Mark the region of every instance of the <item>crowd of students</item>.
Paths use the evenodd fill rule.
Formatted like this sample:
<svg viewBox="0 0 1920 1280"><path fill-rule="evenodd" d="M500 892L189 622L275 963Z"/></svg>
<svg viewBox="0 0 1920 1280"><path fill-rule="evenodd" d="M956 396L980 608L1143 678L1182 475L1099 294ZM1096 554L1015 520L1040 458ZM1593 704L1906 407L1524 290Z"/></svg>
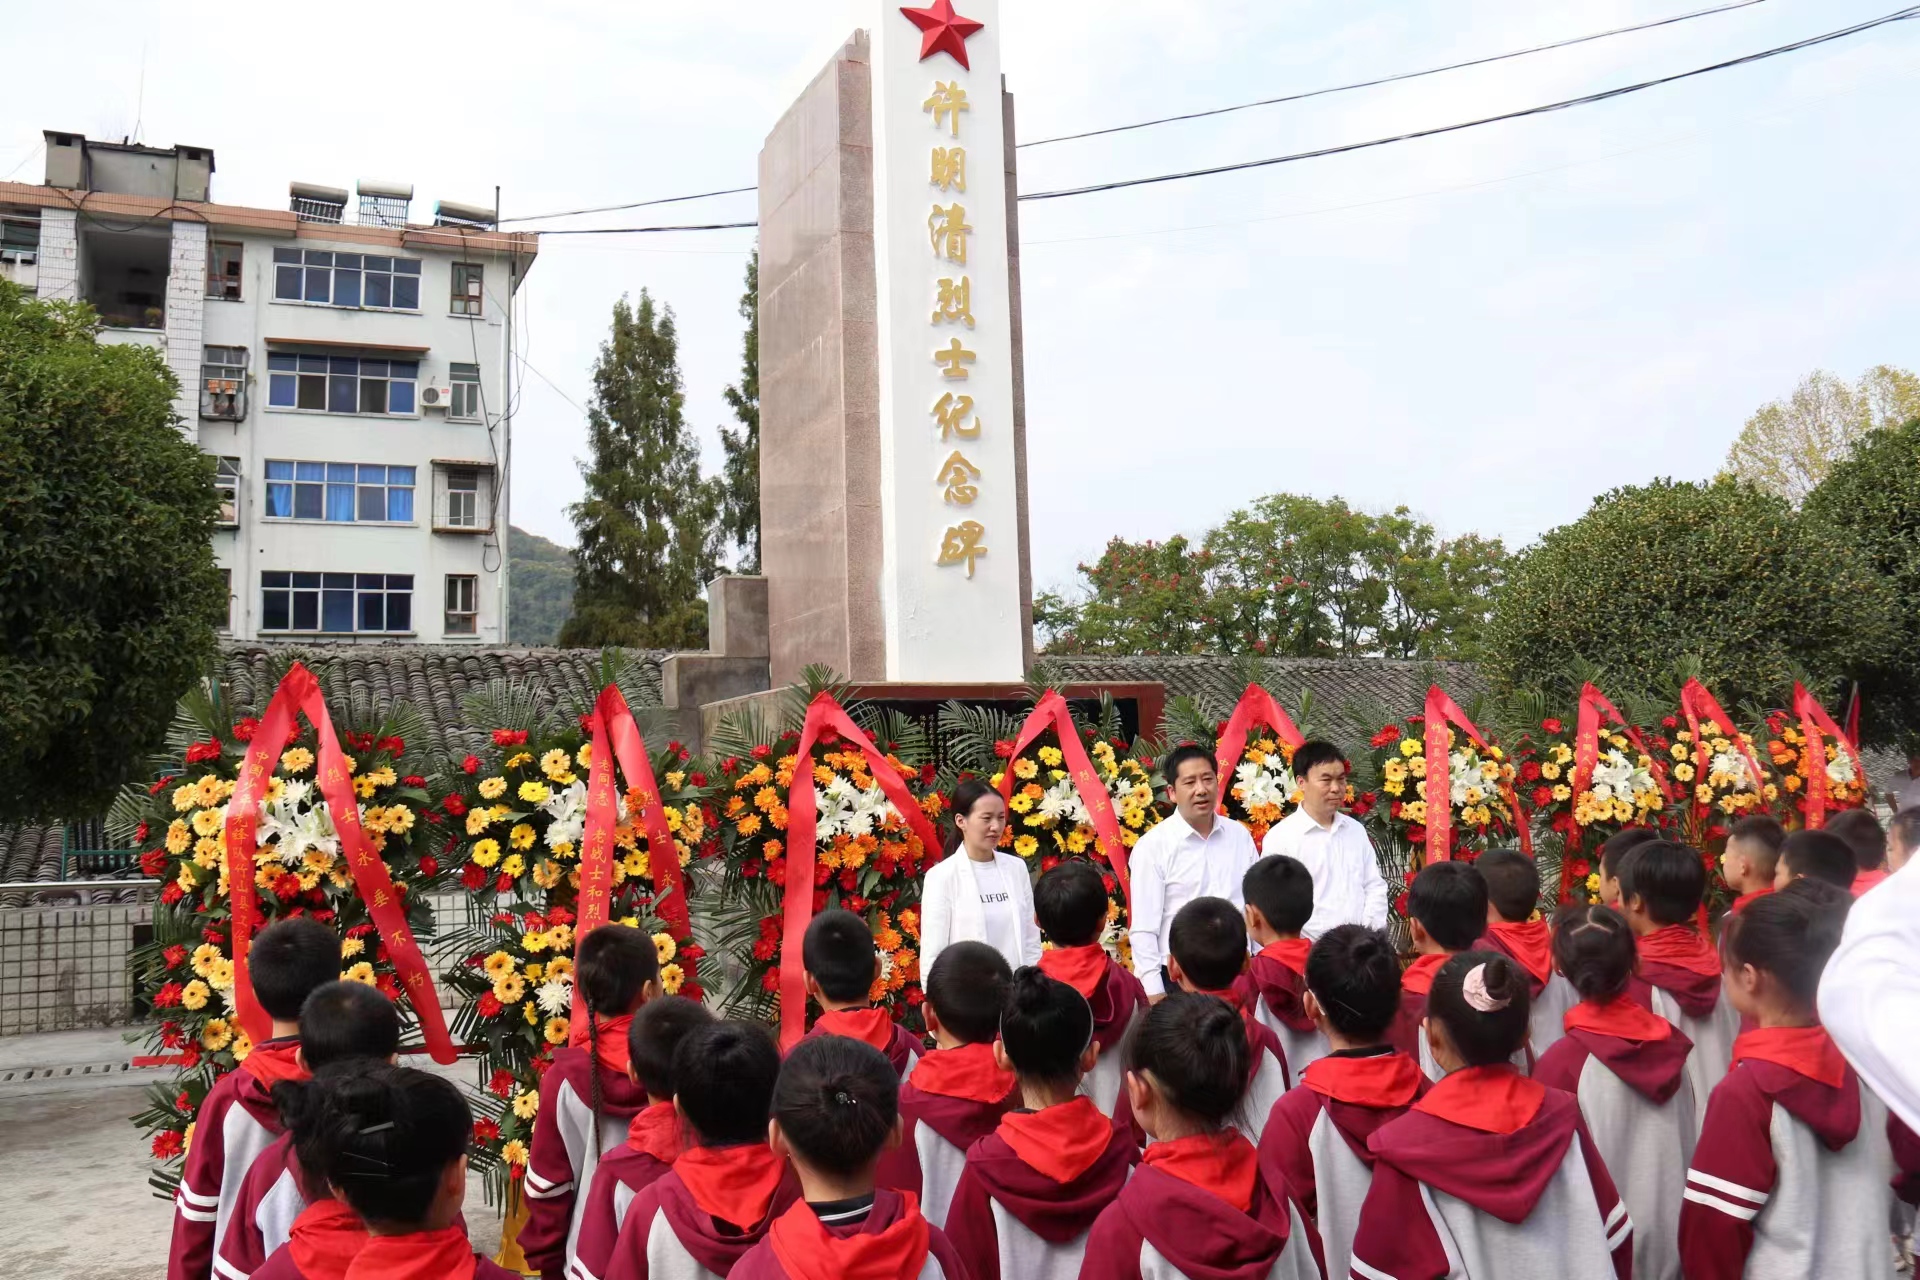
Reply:
<svg viewBox="0 0 1920 1280"><path fill-rule="evenodd" d="M1288 855L1262 857L1243 876L1244 909L1210 896L1180 906L1166 931L1168 993L1153 996L1098 945L1108 908L1102 876L1084 861L1050 869L1032 891L1036 922L1050 944L1037 966L1011 969L996 948L973 940L945 946L924 978L929 1048L867 1002L877 960L866 923L843 910L821 912L804 937L808 993L824 1012L784 1060L767 1029L659 993L656 953L641 932L610 925L580 940L575 974L588 1032L545 1072L527 1171L524 1254L545 1280L1065 1280L1520 1279L1718 1280L1742 1276L1886 1277L1901 1202L1920 1201L1920 1143L1859 1080L1819 1023L1814 999L1872 845L1865 830L1784 833L1767 818L1735 826L1722 865L1738 897L1711 937L1701 912L1708 880L1697 852L1640 830L1613 837L1600 852L1601 902L1540 919L1535 863L1507 850L1424 868L1405 899L1415 959L1405 969L1384 932L1353 923L1304 939L1314 909L1313 876ZM269 926L252 944L251 977L275 1034L208 1095L179 1192L169 1280L470 1280L510 1274L472 1252L461 1214L472 1116L460 1090L435 1074L394 1066L401 1026L393 1006L374 989L338 980L338 942L324 926L297 918Z"/></svg>

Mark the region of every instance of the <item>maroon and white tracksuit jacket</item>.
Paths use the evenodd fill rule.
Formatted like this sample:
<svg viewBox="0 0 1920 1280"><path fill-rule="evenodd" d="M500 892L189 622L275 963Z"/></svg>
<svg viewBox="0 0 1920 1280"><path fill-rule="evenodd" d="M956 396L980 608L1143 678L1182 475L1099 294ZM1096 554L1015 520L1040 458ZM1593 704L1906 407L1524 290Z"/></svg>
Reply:
<svg viewBox="0 0 1920 1280"><path fill-rule="evenodd" d="M919 1059L898 1096L903 1135L900 1145L883 1156L876 1173L877 1185L915 1194L925 1218L936 1227L945 1227L947 1209L972 1144L994 1131L1005 1114L1020 1101L1015 1076L996 1067L991 1043L933 1050Z"/></svg>
<svg viewBox="0 0 1920 1280"><path fill-rule="evenodd" d="M1403 1114L1430 1086L1415 1060L1384 1045L1371 1049L1337 1051L1314 1061L1302 1074L1302 1081L1276 1104L1258 1147L1261 1160L1274 1185L1285 1185L1317 1232L1328 1276L1346 1279L1361 1209L1372 1181L1374 1160L1367 1144L1374 1131Z"/></svg>
<svg viewBox="0 0 1920 1280"><path fill-rule="evenodd" d="M922 1042L893 1020L884 1008L862 1008L829 1011L821 1015L806 1036L839 1035L862 1041L884 1053L897 1071L902 1082L906 1081L915 1064L926 1051Z"/></svg>
<svg viewBox="0 0 1920 1280"><path fill-rule="evenodd" d="M1579 1002L1564 1015L1565 1036L1536 1063L1535 1080L1576 1095L1586 1127L1626 1204L1633 1223L1635 1280L1678 1280L1681 1274L1678 1229L1687 1166L1694 1150L1696 1104L1684 1069L1693 1045L1667 1021L1626 997L1601 1003Z"/></svg>
<svg viewBox="0 0 1920 1280"><path fill-rule="evenodd" d="M943 1232L926 1221L912 1195L877 1187L869 1204L822 1219L805 1201L798 1201L774 1220L765 1237L734 1265L728 1280L965 1280L967 1275Z"/></svg>
<svg viewBox="0 0 1920 1280"><path fill-rule="evenodd" d="M1717 949L1689 925L1672 925L1638 939L1638 967L1628 991L1639 1002L1674 1025L1694 1045L1685 1068L1696 1105L1696 1134L1704 1116L1704 1103L1730 1067L1733 1043L1740 1030L1740 1016L1722 996L1721 961Z"/></svg>
<svg viewBox="0 0 1920 1280"><path fill-rule="evenodd" d="M1879 1280L1888 1273L1888 1224L1895 1185L1910 1195L1920 1171L1912 1136L1861 1083L1824 1028L1764 1028L1742 1034L1734 1044L1732 1068L1711 1097L1686 1181L1678 1235L1686 1280L1732 1280L1737 1277L1818 1277L1822 1280Z"/></svg>
<svg viewBox="0 0 1920 1280"><path fill-rule="evenodd" d="M626 1142L603 1153L586 1194L575 1239L574 1255L566 1273L571 1280L604 1280L629 1207L638 1194L667 1174L681 1154L680 1121L672 1101L649 1104L631 1119Z"/></svg>
<svg viewBox="0 0 1920 1280"><path fill-rule="evenodd" d="M256 1157L245 1174L213 1266L218 1280L247 1280L290 1236L292 1225L307 1204L289 1134L281 1133Z"/></svg>
<svg viewBox="0 0 1920 1280"><path fill-rule="evenodd" d="M1120 1195L1138 1155L1130 1136L1115 1128L1087 1096L1040 1110L1007 1113L996 1130L972 1145L946 1216L945 1231L971 1280L1074 1280L1080 1273L1088 1235L1097 1217Z"/></svg>
<svg viewBox="0 0 1920 1280"><path fill-rule="evenodd" d="M1296 1082L1309 1063L1329 1052L1330 1046L1306 1013L1303 998L1307 989L1304 968L1312 943L1303 937L1271 942L1254 955L1236 987L1262 1024L1274 1033L1280 1043L1288 1069Z"/></svg>
<svg viewBox="0 0 1920 1280"><path fill-rule="evenodd" d="M1422 1027L1425 1016L1428 995L1437 970L1452 956L1451 952L1418 955L1403 973L1400 1012L1387 1035L1393 1049L1417 1060L1429 1080L1438 1080L1443 1073L1431 1056Z"/></svg>
<svg viewBox="0 0 1920 1280"><path fill-rule="evenodd" d="M598 1154L612 1153L626 1141L633 1118L647 1106L646 1092L627 1076L629 1016L603 1020L599 1030L597 1063L583 1047L569 1046L556 1051L542 1082L523 1188L529 1213L519 1239L528 1264L548 1280L562 1280L573 1257L589 1188L593 1183L597 1160L591 1083L597 1070L601 1102L598 1126Z"/></svg>
<svg viewBox="0 0 1920 1280"><path fill-rule="evenodd" d="M744 1256L764 1239L774 1220L799 1198L798 1182L784 1161L763 1142L733 1146L688 1148L669 1172L634 1195L603 1280L703 1280L727 1276ZM585 1271L577 1260L575 1274L586 1280L601 1280Z"/></svg>
<svg viewBox="0 0 1920 1280"><path fill-rule="evenodd" d="M1378 1129L1368 1143L1376 1163L1353 1245L1349 1276L1362 1280L1631 1280L1633 1223L1571 1097L1520 1074L1510 1063L1456 1070L1438 1082L1403 1115Z"/></svg>
<svg viewBox="0 0 1920 1280"><path fill-rule="evenodd" d="M1092 1098L1103 1115L1114 1116L1121 1092L1124 1070L1121 1047L1132 1024L1148 1007L1147 995L1138 978L1111 958L1098 944L1078 947L1061 947L1042 952L1039 967L1050 976L1075 988L1088 1001L1094 1017L1094 1041L1100 1048L1095 1067L1081 1081L1080 1092Z"/></svg>
<svg viewBox="0 0 1920 1280"><path fill-rule="evenodd" d="M1291 1086L1292 1080L1284 1050L1275 1034L1259 1021L1237 990L1196 992L1228 1002L1240 1014L1250 1053L1250 1075L1238 1109L1231 1119L1232 1125L1252 1143L1258 1143L1273 1107ZM1123 1089L1116 1101L1113 1119L1115 1125L1133 1135L1136 1146L1145 1147L1148 1138L1133 1117L1129 1101Z"/></svg>
<svg viewBox="0 0 1920 1280"><path fill-rule="evenodd" d="M1080 1276L1089 1280L1314 1280L1322 1274L1312 1231L1284 1187L1274 1186L1262 1173L1257 1152L1244 1136L1232 1129L1148 1145L1140 1165L1114 1202L1098 1217L1087 1240Z"/></svg>
<svg viewBox="0 0 1920 1280"><path fill-rule="evenodd" d="M1554 972L1551 953L1552 937L1550 925L1545 920L1514 923L1502 921L1488 925L1487 933L1475 944L1475 950L1491 950L1507 956L1522 967L1528 975L1530 996L1529 1033L1528 1050L1535 1061L1563 1036L1563 1016L1578 1000L1578 995L1565 977Z"/></svg>
<svg viewBox="0 0 1920 1280"><path fill-rule="evenodd" d="M205 1280L213 1274L215 1262L242 1185L255 1158L282 1132L281 1119L269 1091L280 1080L304 1080L308 1074L297 1064L298 1038L286 1037L258 1044L240 1066L216 1082L201 1104L175 1199L176 1208L166 1280Z"/></svg>

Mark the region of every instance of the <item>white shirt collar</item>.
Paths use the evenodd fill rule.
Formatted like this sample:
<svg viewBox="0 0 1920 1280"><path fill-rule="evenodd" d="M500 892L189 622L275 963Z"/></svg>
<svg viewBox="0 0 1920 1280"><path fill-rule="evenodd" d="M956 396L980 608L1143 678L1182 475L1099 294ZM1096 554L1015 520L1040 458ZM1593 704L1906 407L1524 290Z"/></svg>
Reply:
<svg viewBox="0 0 1920 1280"><path fill-rule="evenodd" d="M1283 820L1283 824L1290 824L1304 831L1316 831L1332 836L1340 830L1343 820L1354 821L1344 809L1336 810L1331 825L1323 827L1302 807L1298 807Z"/></svg>
<svg viewBox="0 0 1920 1280"><path fill-rule="evenodd" d="M1177 807L1165 820L1169 823L1178 825L1174 833L1176 844L1190 837L1204 844L1214 836L1220 833L1224 824L1233 821L1224 813L1216 813L1210 832L1205 836L1194 830Z"/></svg>

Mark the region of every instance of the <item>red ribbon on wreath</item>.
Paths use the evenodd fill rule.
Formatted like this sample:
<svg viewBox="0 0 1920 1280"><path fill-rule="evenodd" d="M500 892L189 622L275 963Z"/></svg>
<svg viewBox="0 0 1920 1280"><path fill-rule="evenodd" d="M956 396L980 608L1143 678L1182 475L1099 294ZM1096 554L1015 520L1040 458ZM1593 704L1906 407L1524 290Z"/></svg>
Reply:
<svg viewBox="0 0 1920 1280"><path fill-rule="evenodd" d="M867 761L877 784L929 853L939 849L939 836L884 753L880 752L830 693L822 692L810 702L796 750L788 807L786 874L783 895L784 928L780 978L780 1042L783 1052L799 1041L805 1031L806 983L803 955L804 936L812 917L816 856L817 802L811 752L824 733L831 731L860 751Z"/></svg>
<svg viewBox="0 0 1920 1280"><path fill-rule="evenodd" d="M1003 799L1010 800L1015 779L1010 764L1049 728L1054 729L1068 771L1094 830L1096 846L1113 868L1130 908L1130 887L1125 846L1111 796L1092 763L1063 695L1048 689L1030 713L1017 736L998 789Z"/></svg>
<svg viewBox="0 0 1920 1280"><path fill-rule="evenodd" d="M1857 776L1865 776L1862 762L1853 742L1802 683L1796 682L1793 692L1793 711L1800 718L1808 761L1808 780L1806 806L1806 825L1808 829L1818 829L1824 825L1829 795L1825 747L1820 735L1824 733L1837 741L1850 758Z"/></svg>
<svg viewBox="0 0 1920 1280"><path fill-rule="evenodd" d="M1576 805L1579 795L1590 787L1599 752L1599 736L1602 726L1608 722L1619 725L1628 741L1650 761L1650 772L1663 795L1671 801L1672 795L1664 763L1658 755L1649 750L1639 729L1630 723L1596 685L1588 682L1583 685L1578 706L1574 748L1574 768L1570 780L1571 794ZM1562 860L1561 899L1565 899L1569 891L1573 854L1579 847L1581 829L1576 822L1568 834L1567 855Z"/></svg>
<svg viewBox="0 0 1920 1280"><path fill-rule="evenodd" d="M614 838L620 815L619 792L614 773L616 762L630 789L640 792L638 818L647 838L649 871L654 887L654 910L677 940L690 937L690 923L678 852L646 746L625 698L615 684L604 687L589 715L592 758L589 768L588 803L582 840L580 892L577 901L575 945L610 920ZM575 1036L585 1036L587 1014L584 999L574 1002L569 1024Z"/></svg>
<svg viewBox="0 0 1920 1280"><path fill-rule="evenodd" d="M1475 725L1437 683L1428 690L1424 714L1426 806L1426 863L1449 860L1452 819L1450 793L1450 747L1447 724L1459 727L1483 754L1491 749ZM1513 825L1522 854L1533 857L1530 827L1515 791L1495 781L1491 788L1506 795L1513 815ZM1436 779L1438 784L1437 802L1435 796Z"/></svg>
<svg viewBox="0 0 1920 1280"><path fill-rule="evenodd" d="M250 981L247 952L261 919L255 881L258 812L277 759L297 732L300 713L314 726L318 741L317 780L352 878L388 950L418 1020L428 1051L437 1063L449 1064L457 1060L424 957L407 924L399 893L383 860L371 846L362 829L352 779L316 677L297 660L278 686L253 737L228 806L225 826L235 975L234 988L239 1021L255 1045L271 1037L271 1017L260 1007Z"/></svg>
<svg viewBox="0 0 1920 1280"><path fill-rule="evenodd" d="M1690 678L1681 689L1680 706L1694 741L1694 787L1704 783L1709 773L1709 749L1700 728L1702 718L1719 725L1750 768L1755 792L1762 795L1766 776L1749 746L1742 738L1734 721L1701 682L1696 678ZM1695 801L1695 809L1704 814L1706 806Z"/></svg>
<svg viewBox="0 0 1920 1280"><path fill-rule="evenodd" d="M1297 750L1305 741L1303 734L1268 691L1256 682L1251 682L1241 696L1221 733L1216 746L1216 767L1220 790L1220 804L1223 812L1233 773L1243 756L1247 739L1256 724L1266 724L1290 748Z"/></svg>

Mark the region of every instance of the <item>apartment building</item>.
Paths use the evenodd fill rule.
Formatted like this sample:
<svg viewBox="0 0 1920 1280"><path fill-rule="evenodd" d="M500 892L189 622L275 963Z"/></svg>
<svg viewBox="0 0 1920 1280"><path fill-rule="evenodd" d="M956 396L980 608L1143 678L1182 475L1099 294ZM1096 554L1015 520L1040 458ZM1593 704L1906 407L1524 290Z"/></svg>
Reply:
<svg viewBox="0 0 1920 1280"><path fill-rule="evenodd" d="M294 181L285 210L213 203L214 153L203 147L152 148L48 131L45 183L0 183L0 273L49 298L84 298L102 317L101 341L143 344L159 352L180 380L176 413L216 464L222 503L214 551L230 586L225 632L236 639L501 644L506 638L511 301L539 251L536 234L498 232L493 209L438 201L430 221L411 222L411 185L360 180L352 196L343 188Z"/></svg>

